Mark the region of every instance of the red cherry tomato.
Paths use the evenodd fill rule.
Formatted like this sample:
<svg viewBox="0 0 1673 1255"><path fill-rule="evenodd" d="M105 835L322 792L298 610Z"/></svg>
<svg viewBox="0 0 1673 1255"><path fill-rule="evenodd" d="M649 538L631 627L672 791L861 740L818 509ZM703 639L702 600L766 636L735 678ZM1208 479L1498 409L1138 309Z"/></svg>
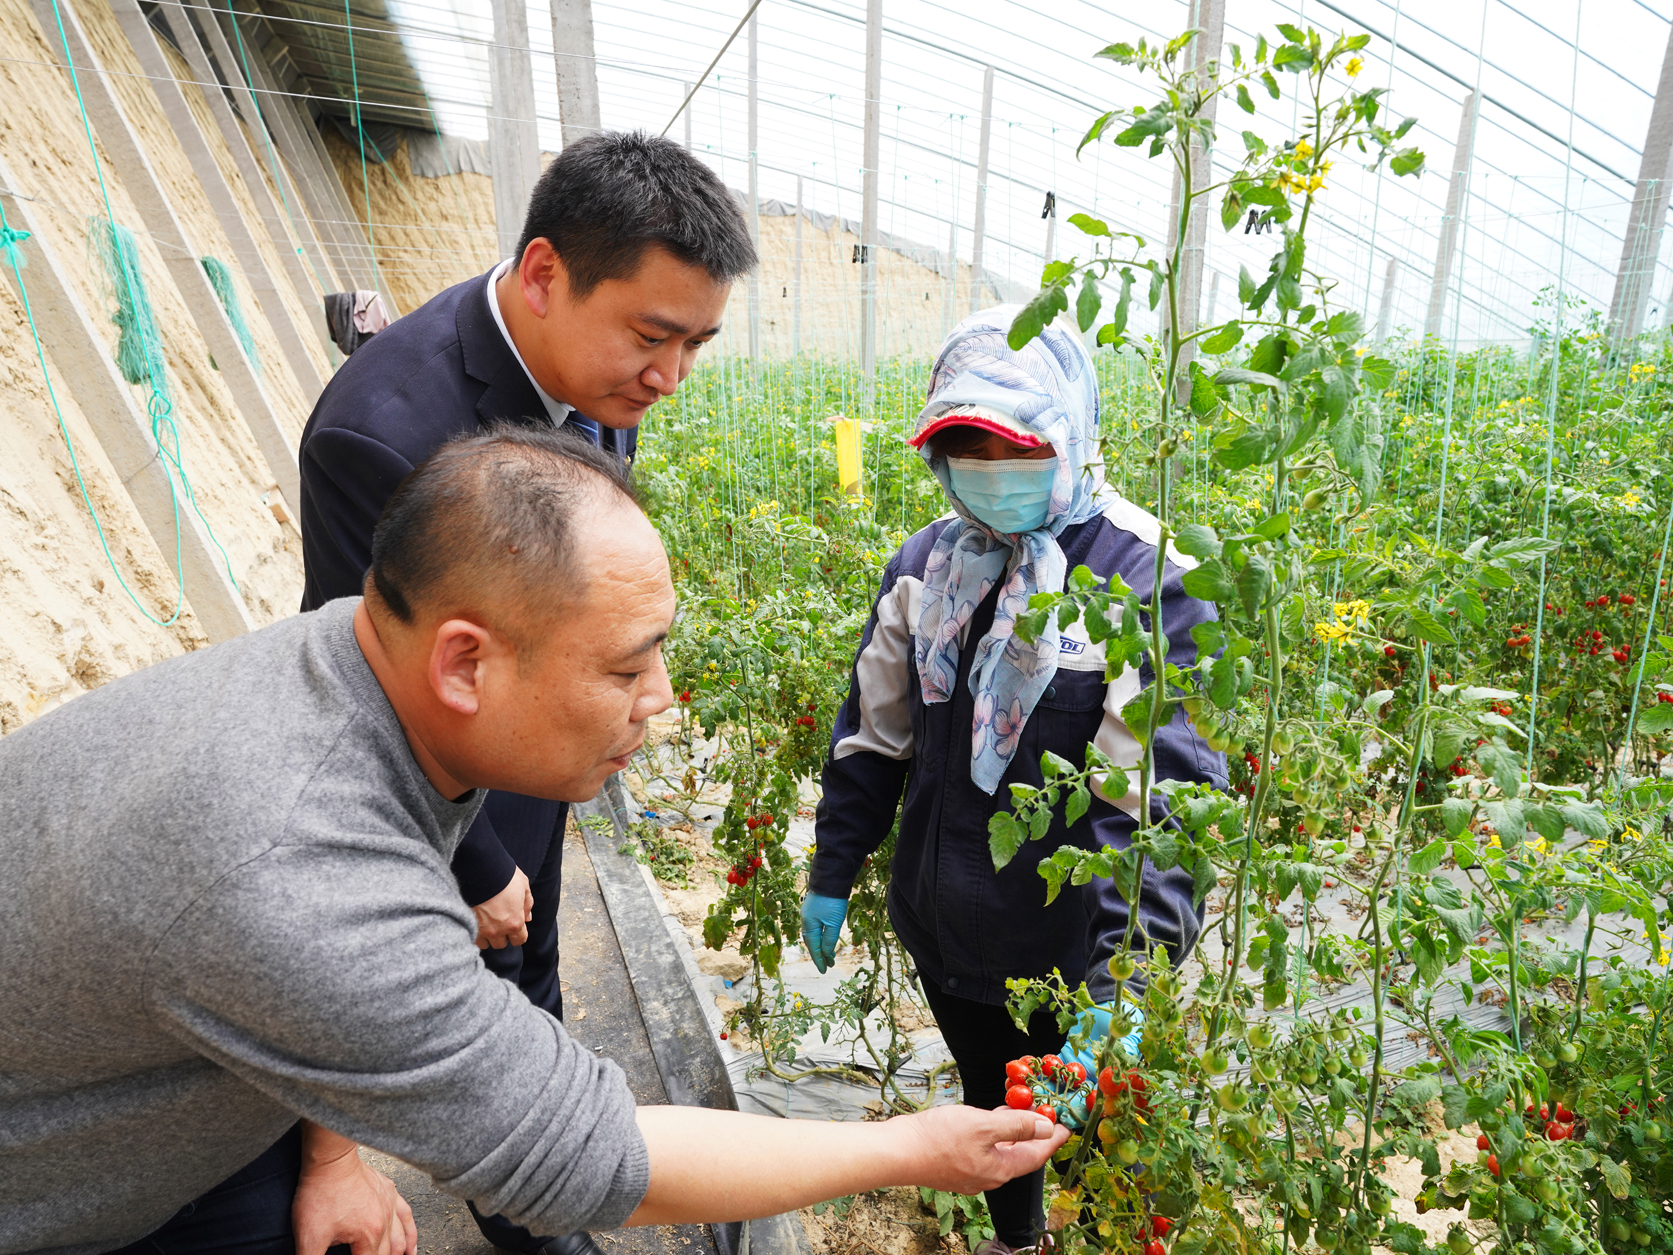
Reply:
<svg viewBox="0 0 1673 1255"><path fill-rule="evenodd" d="M1023 1060L1019 1059L1007 1063L1006 1068L1007 1079L1013 1084L1026 1082L1032 1074L1030 1069Z"/></svg>
<svg viewBox="0 0 1673 1255"><path fill-rule="evenodd" d="M1042 1103L1034 1108L1036 1114L1055 1123L1056 1119L1056 1114L1053 1108L1048 1105Z"/></svg>
<svg viewBox="0 0 1673 1255"><path fill-rule="evenodd" d="M1166 1236L1171 1229L1172 1221L1167 1217L1158 1215L1151 1218L1151 1230L1153 1237L1158 1238Z"/></svg>
<svg viewBox="0 0 1673 1255"><path fill-rule="evenodd" d="M1109 1067L1105 1067L1101 1071L1098 1078L1098 1084L1100 1091L1104 1094L1109 1095L1116 1092L1113 1070Z"/></svg>
<svg viewBox="0 0 1673 1255"><path fill-rule="evenodd" d="M1490 1149L1490 1143L1488 1137L1484 1134L1480 1134L1477 1139L1477 1144L1478 1150L1485 1151Z"/></svg>
<svg viewBox="0 0 1673 1255"><path fill-rule="evenodd" d="M1006 1098L1007 1107L1017 1110L1025 1110L1031 1108L1034 1104L1034 1097L1030 1089L1025 1085L1014 1085L1007 1089Z"/></svg>
<svg viewBox="0 0 1673 1255"><path fill-rule="evenodd" d="M1127 1076L1127 1081L1130 1087L1136 1092L1143 1093L1147 1087L1144 1079L1137 1070L1130 1070Z"/></svg>
<svg viewBox="0 0 1673 1255"><path fill-rule="evenodd" d="M1086 1069L1079 1061L1069 1061L1062 1066L1075 1085L1083 1084L1086 1080Z"/></svg>
<svg viewBox="0 0 1673 1255"><path fill-rule="evenodd" d="M1048 1077L1054 1076L1063 1063L1060 1057L1054 1054L1049 1054L1040 1058L1039 1063L1042 1074Z"/></svg>
<svg viewBox="0 0 1673 1255"><path fill-rule="evenodd" d="M1488 1167L1493 1176L1500 1177L1500 1166L1498 1161L1496 1155L1489 1155L1487 1162Z"/></svg>
<svg viewBox="0 0 1673 1255"><path fill-rule="evenodd" d="M1162 1243L1156 1240L1152 1240L1144 1247L1144 1255L1165 1255L1165 1249Z"/></svg>

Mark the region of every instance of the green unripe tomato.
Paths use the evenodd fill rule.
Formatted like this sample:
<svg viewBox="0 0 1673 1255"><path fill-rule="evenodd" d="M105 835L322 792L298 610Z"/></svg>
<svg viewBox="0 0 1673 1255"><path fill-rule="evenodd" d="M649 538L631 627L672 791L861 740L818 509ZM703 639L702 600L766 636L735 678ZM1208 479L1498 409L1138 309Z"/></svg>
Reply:
<svg viewBox="0 0 1673 1255"><path fill-rule="evenodd" d="M1610 1239L1618 1243L1623 1243L1631 1239L1632 1227L1619 1217L1611 1217L1606 1225L1606 1232Z"/></svg>
<svg viewBox="0 0 1673 1255"><path fill-rule="evenodd" d="M1273 749L1281 755L1288 755L1294 750L1294 739L1292 735L1287 729L1280 728L1275 731L1272 744Z"/></svg>
<svg viewBox="0 0 1673 1255"><path fill-rule="evenodd" d="M1139 1145L1134 1139L1128 1138L1117 1143L1114 1148L1116 1156L1120 1162L1126 1165L1131 1165L1137 1162L1139 1157Z"/></svg>
<svg viewBox="0 0 1673 1255"><path fill-rule="evenodd" d="M1215 1076L1221 1075L1227 1070L1228 1061L1224 1053L1215 1048L1211 1047L1202 1054L1201 1061L1203 1069L1207 1074Z"/></svg>
<svg viewBox="0 0 1673 1255"><path fill-rule="evenodd" d="M1189 718L1194 722L1201 718L1206 708L1206 702L1202 696L1193 694L1184 698L1182 704Z"/></svg>
<svg viewBox="0 0 1673 1255"><path fill-rule="evenodd" d="M1329 1029L1329 1033L1332 1040L1339 1042L1346 1042L1352 1034L1352 1029L1346 1022L1340 1020L1333 1023Z"/></svg>
<svg viewBox="0 0 1673 1255"><path fill-rule="evenodd" d="M1342 1062L1338 1057L1331 1055L1324 1060L1323 1069L1326 1074L1332 1077L1338 1076L1342 1069Z"/></svg>
<svg viewBox="0 0 1673 1255"><path fill-rule="evenodd" d="M1563 1042L1558 1047L1556 1053L1559 1060L1565 1063L1573 1063L1577 1061L1579 1052L1576 1046L1570 1042Z"/></svg>
<svg viewBox="0 0 1673 1255"><path fill-rule="evenodd" d="M1164 970L1154 974L1151 981L1152 986L1168 997L1177 997L1183 988L1181 980L1173 970Z"/></svg>
<svg viewBox="0 0 1673 1255"><path fill-rule="evenodd" d="M1258 1049L1266 1049L1272 1045L1274 1035L1270 1024L1261 1021L1249 1026L1247 1037L1249 1044Z"/></svg>
<svg viewBox="0 0 1673 1255"><path fill-rule="evenodd" d="M1543 1069L1548 1071L1554 1067L1556 1063L1556 1056L1548 1051L1540 1051L1535 1053L1534 1058L1535 1062Z"/></svg>
<svg viewBox="0 0 1673 1255"><path fill-rule="evenodd" d="M1314 1234L1314 1242L1322 1249L1328 1251L1335 1250L1339 1244L1340 1234L1336 1229L1320 1227Z"/></svg>
<svg viewBox="0 0 1673 1255"><path fill-rule="evenodd" d="M1207 742L1210 748L1216 752L1223 753L1230 748L1232 741L1231 733L1225 729L1216 729L1213 735L1208 737Z"/></svg>
<svg viewBox="0 0 1673 1255"><path fill-rule="evenodd" d="M1326 823L1326 817L1321 813L1314 811L1308 811L1303 818L1303 826L1309 837L1317 837L1322 831Z"/></svg>
<svg viewBox="0 0 1673 1255"><path fill-rule="evenodd" d="M1242 1111L1247 1104L1249 1096L1246 1089L1239 1083L1234 1082L1219 1089L1216 1093L1216 1100L1221 1109L1228 1112L1235 1112Z"/></svg>
<svg viewBox="0 0 1673 1255"><path fill-rule="evenodd" d="M1646 1247L1650 1244L1651 1236L1647 1231L1635 1227L1631 1231L1631 1237L1633 1242L1640 1247Z"/></svg>
<svg viewBox="0 0 1673 1255"><path fill-rule="evenodd" d="M1177 442L1171 437L1162 441L1157 447L1156 456L1160 461L1173 457L1177 449Z"/></svg>
<svg viewBox="0 0 1673 1255"><path fill-rule="evenodd" d="M1329 495L1323 488L1316 488L1309 491L1303 498L1300 504L1302 509L1309 511L1315 511L1324 506L1329 501Z"/></svg>
<svg viewBox="0 0 1673 1255"><path fill-rule="evenodd" d="M1349 1062L1352 1067L1356 1069L1361 1069L1365 1066L1368 1057L1366 1051L1361 1047L1356 1046L1349 1054Z"/></svg>
<svg viewBox="0 0 1673 1255"><path fill-rule="evenodd" d="M1298 1074L1303 1083L1309 1086L1315 1085L1318 1082L1320 1073L1317 1069L1310 1066L1302 1069Z"/></svg>
<svg viewBox="0 0 1673 1255"><path fill-rule="evenodd" d="M1117 953L1110 958L1107 966L1110 974L1116 981L1126 981L1132 978L1136 970L1136 963L1131 953Z"/></svg>
<svg viewBox="0 0 1673 1255"><path fill-rule="evenodd" d="M1277 1073L1269 1061L1258 1058L1252 1061L1250 1073L1252 1079L1259 1084L1270 1084L1276 1079Z"/></svg>
<svg viewBox="0 0 1673 1255"><path fill-rule="evenodd" d="M1281 1089L1274 1092L1271 1096L1273 1106L1282 1114L1287 1116L1293 1113L1299 1105L1299 1098L1293 1091L1286 1089Z"/></svg>
<svg viewBox="0 0 1673 1255"><path fill-rule="evenodd" d="M1467 1231L1461 1225L1454 1224L1449 1228L1446 1238L1446 1244L1449 1251L1454 1255L1469 1255L1473 1247L1473 1243Z"/></svg>
<svg viewBox="0 0 1673 1255"><path fill-rule="evenodd" d="M1558 1189L1554 1182L1548 1177L1541 1177L1532 1184L1532 1191L1541 1202L1548 1204L1555 1202L1558 1196Z"/></svg>
<svg viewBox="0 0 1673 1255"><path fill-rule="evenodd" d="M1377 1195L1369 1200L1369 1207L1376 1216L1387 1216L1392 1210L1392 1200L1386 1195Z"/></svg>
<svg viewBox="0 0 1673 1255"><path fill-rule="evenodd" d="M1650 1142L1660 1142L1664 1133L1658 1122L1652 1120L1645 1123L1642 1128L1644 1138Z"/></svg>

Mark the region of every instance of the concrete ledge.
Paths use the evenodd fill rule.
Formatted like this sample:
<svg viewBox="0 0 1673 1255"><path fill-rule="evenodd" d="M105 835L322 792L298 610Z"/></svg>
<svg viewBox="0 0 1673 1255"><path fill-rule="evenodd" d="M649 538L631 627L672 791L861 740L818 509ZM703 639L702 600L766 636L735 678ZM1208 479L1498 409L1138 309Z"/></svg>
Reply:
<svg viewBox="0 0 1673 1255"><path fill-rule="evenodd" d="M618 777L612 776L596 799L573 806L631 980L659 1074L671 1103L736 1111L737 1100L711 1024L640 864L620 851L635 810ZM785 1215L711 1226L721 1255L800 1255L809 1246L797 1216Z"/></svg>

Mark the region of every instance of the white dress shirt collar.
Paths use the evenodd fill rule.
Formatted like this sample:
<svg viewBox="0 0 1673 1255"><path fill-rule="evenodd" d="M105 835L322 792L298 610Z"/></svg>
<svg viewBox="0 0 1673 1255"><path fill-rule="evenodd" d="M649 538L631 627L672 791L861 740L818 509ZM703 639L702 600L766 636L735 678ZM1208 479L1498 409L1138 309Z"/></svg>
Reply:
<svg viewBox="0 0 1673 1255"><path fill-rule="evenodd" d="M545 407L554 427L561 427L573 411L573 407L554 399L541 387L527 367L510 334L497 298L496 284L512 265L514 260L508 258L500 263L488 276L487 299L495 322L506 343Z"/></svg>

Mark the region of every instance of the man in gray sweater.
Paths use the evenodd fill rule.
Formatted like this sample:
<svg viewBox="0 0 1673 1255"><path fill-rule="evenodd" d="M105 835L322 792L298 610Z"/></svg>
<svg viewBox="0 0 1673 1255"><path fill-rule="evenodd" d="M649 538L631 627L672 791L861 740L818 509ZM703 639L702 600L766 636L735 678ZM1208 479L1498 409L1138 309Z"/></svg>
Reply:
<svg viewBox="0 0 1673 1255"><path fill-rule="evenodd" d="M9 871L0 924L0 1253L176 1249L162 1239L195 1215L194 1250L251 1249L252 1218L226 1219L224 1244L213 1240L229 1174L275 1153L301 1119L419 1166L444 1189L543 1232L760 1216L880 1185L916 1183L970 1193L1037 1168L1066 1135L1032 1114L947 1108L874 1126L789 1122L688 1108L636 1108L619 1068L574 1045L557 1021L484 969L448 860L488 787L570 801L590 798L642 743L645 721L672 701L659 650L676 610L665 554L614 459L561 432L511 428L449 444L401 485L377 530L365 594L107 684L0 740L0 857ZM357 1163L327 1171L293 1150L277 1159L286 1226L291 1195L314 1244L352 1239L358 1255L413 1249L410 1223ZM386 1223L371 1235L336 1223L349 1204L384 1208ZM286 1250L289 1228L262 1250Z"/></svg>

